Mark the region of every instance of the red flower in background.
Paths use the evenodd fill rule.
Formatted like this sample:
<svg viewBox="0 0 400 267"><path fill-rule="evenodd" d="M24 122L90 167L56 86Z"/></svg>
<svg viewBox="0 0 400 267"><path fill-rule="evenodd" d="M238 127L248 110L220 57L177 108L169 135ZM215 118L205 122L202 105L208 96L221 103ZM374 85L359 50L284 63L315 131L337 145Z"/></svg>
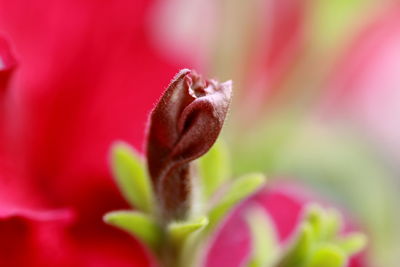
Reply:
<svg viewBox="0 0 400 267"><path fill-rule="evenodd" d="M140 148L145 121L153 103L178 68L177 64L163 61L149 45L144 22L151 1L117 1L100 3L96 1L0 1L0 28L9 38L17 55L19 65L11 84L8 89L2 91L2 112L6 119L2 128L4 136L1 149L1 219L0 226L2 246L0 260L1 266L60 266L60 262L68 266L144 266L146 261L142 249L126 235L110 227L104 225L101 218L106 211L126 206L110 177L106 156L112 141L120 139L129 141ZM7 59L7 50L2 49L2 60ZM68 217L71 224L65 224Z"/></svg>
<svg viewBox="0 0 400 267"><path fill-rule="evenodd" d="M210 250L207 262L207 266L212 267L222 266L231 267L238 266L246 260L251 247L251 242L248 228L244 219L244 214L248 208L255 204L260 205L270 216L277 231L277 236L281 244L287 243L294 234L297 227L302 218L302 214L307 204L315 202L326 204L322 199L302 186L292 181L280 181L278 182L273 182L263 190L247 201L236 210L222 228ZM365 254L361 253L351 257L348 267L360 267L367 266ZM355 227L347 218L344 228L345 233L355 229Z"/></svg>

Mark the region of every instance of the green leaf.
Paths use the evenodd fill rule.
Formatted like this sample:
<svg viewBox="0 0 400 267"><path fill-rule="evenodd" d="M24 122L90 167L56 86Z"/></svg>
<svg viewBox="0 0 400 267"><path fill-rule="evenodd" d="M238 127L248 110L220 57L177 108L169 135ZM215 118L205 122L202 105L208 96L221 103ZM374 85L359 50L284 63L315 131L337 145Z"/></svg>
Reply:
<svg viewBox="0 0 400 267"><path fill-rule="evenodd" d="M173 222L168 225L168 235L172 242L173 243L179 246L181 246L190 235L195 232L202 230L209 222L208 218L206 217L202 217L198 219L193 221L177 222Z"/></svg>
<svg viewBox="0 0 400 267"><path fill-rule="evenodd" d="M112 168L114 176L123 195L133 206L144 212L151 212L153 209L153 193L150 180L145 169L145 167L139 155L127 144L120 142L117 143L112 146Z"/></svg>
<svg viewBox="0 0 400 267"><path fill-rule="evenodd" d="M266 180L265 175L256 173L252 174L245 175L234 180L232 182L228 188L227 192L224 194L220 200L209 213L210 224L208 228L213 229L220 220L237 204L244 199L257 191L261 187L265 184Z"/></svg>
<svg viewBox="0 0 400 267"><path fill-rule="evenodd" d="M311 204L306 207L305 217L304 215L303 223L310 232L310 237L308 244L308 252L306 253L304 249L299 249L299 240L295 241L296 245L283 256L283 260L279 267L301 266L302 267L337 267L344 266L351 255L361 250L366 245L366 239L364 235L356 233L350 234L345 237L340 237L340 233L342 229L342 217L335 209L325 209L316 204Z"/></svg>
<svg viewBox="0 0 400 267"><path fill-rule="evenodd" d="M276 261L279 251L279 246L278 239L275 228L271 220L263 208L258 206L253 206L249 211L246 216L246 221L249 226L251 234L252 240L252 248L251 257L247 267L265 267L270 266Z"/></svg>
<svg viewBox="0 0 400 267"><path fill-rule="evenodd" d="M103 219L107 223L114 226L126 231L131 234L137 238L149 247L154 251L158 250L163 237L161 227L148 215L144 214L140 212L132 211L115 211L106 214Z"/></svg>
<svg viewBox="0 0 400 267"><path fill-rule="evenodd" d="M340 232L342 229L342 223L343 219L339 212L334 209L327 209L323 208L317 204L311 203L306 208L306 214L305 219L312 225L315 237L317 242L328 241L333 241Z"/></svg>
<svg viewBox="0 0 400 267"><path fill-rule="evenodd" d="M340 247L348 254L346 255L352 255L359 252L363 249L364 249L367 244L367 238L364 234L360 233L351 233L341 239L337 242Z"/></svg>
<svg viewBox="0 0 400 267"><path fill-rule="evenodd" d="M304 266L310 256L311 251L314 240L313 227L309 222L303 222L303 223L298 231L297 235L290 246L287 251L277 265L277 267L294 267L292 266L300 267Z"/></svg>
<svg viewBox="0 0 400 267"><path fill-rule="evenodd" d="M316 239L318 240L322 240L325 234L324 233L325 228L324 221L325 212L324 212L323 208L316 204L311 204L306 207L306 213L305 220L309 222L313 230L313 234Z"/></svg>
<svg viewBox="0 0 400 267"><path fill-rule="evenodd" d="M204 156L199 159L199 170L200 176L202 180L203 194L206 199L210 198L220 186L226 182L231 176L230 169L229 154L226 147L223 142L219 141L213 145L213 146Z"/></svg>
<svg viewBox="0 0 400 267"><path fill-rule="evenodd" d="M333 209L327 209L326 212L324 220L325 229L324 234L324 238L328 240L336 238L337 234L338 236L343 227L343 220L342 216L337 210Z"/></svg>
<svg viewBox="0 0 400 267"><path fill-rule="evenodd" d="M308 267L344 267L347 261L347 258L345 254L342 249L339 248L339 247L332 244L326 244L324 245L320 245L313 253L311 257L310 262L307 266Z"/></svg>

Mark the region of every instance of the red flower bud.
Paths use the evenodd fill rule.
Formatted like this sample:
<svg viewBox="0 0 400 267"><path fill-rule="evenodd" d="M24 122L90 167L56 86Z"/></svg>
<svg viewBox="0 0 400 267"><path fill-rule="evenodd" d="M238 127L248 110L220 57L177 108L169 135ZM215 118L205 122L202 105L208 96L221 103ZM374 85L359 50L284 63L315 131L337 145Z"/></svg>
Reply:
<svg viewBox="0 0 400 267"><path fill-rule="evenodd" d="M179 72L166 90L151 114L149 128L147 144L147 152L148 168L160 206L162 215L165 220L182 219L186 217L189 206L191 188L190 171L190 162L207 152L216 140L220 132L227 113L231 97L231 82L219 83L213 80L205 80L193 71L185 69Z"/></svg>

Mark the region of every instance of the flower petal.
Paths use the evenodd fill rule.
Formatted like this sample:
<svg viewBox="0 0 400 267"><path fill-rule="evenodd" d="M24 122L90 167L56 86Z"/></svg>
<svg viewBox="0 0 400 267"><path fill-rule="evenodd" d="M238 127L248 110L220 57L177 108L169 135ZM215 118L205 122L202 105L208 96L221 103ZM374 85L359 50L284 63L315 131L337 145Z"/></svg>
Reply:
<svg viewBox="0 0 400 267"><path fill-rule="evenodd" d="M166 83L177 67L175 62L169 62L161 58L151 46L147 38L145 18L152 1L138 1L118 0L107 4L96 1L40 1L30 4L23 0L12 1L0 1L0 26L8 35L15 47L20 63L11 95L13 100L11 104L13 139L11 143L13 150L21 153L21 165L32 175L29 179L35 182L52 203L73 205L85 212L91 210L93 206L91 199L97 199L96 195L103 194L104 198L111 197L112 209L125 208L124 203L111 179L106 155L111 143L117 140L124 140L140 148L143 138L143 133L148 111ZM106 204L97 215L100 220L103 213L109 210L110 204Z"/></svg>

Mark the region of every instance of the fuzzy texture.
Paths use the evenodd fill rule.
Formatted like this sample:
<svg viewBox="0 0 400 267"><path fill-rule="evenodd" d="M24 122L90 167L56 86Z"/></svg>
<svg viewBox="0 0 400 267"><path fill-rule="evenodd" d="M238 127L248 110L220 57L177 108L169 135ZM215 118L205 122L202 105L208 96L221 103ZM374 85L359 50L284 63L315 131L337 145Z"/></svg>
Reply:
<svg viewBox="0 0 400 267"><path fill-rule="evenodd" d="M147 142L147 162L152 181L157 195L163 220L168 221L174 219L184 219L189 209L191 177L190 162L198 158L209 150L216 140L222 128L229 106L231 95L232 82L220 83L213 80L205 80L193 71L185 69L178 73L166 90L151 114Z"/></svg>

